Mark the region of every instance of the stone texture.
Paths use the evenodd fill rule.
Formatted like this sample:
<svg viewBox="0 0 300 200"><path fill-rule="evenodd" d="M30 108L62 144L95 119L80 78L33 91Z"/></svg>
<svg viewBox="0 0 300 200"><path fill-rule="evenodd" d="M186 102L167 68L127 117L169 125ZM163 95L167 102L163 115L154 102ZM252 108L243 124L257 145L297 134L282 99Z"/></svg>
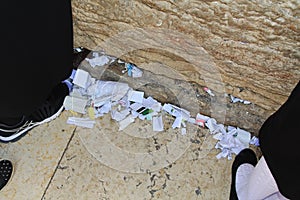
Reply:
<svg viewBox="0 0 300 200"><path fill-rule="evenodd" d="M12 177L8 184L1 190L0 199L11 200L23 199L24 200L36 200L41 199L52 177L63 154L68 142L71 138L75 129L75 126L66 125L66 121L70 114L71 113L63 112L57 119L34 128L18 141L13 143L0 143L0 155L1 159L8 159L12 161L14 169Z"/></svg>
<svg viewBox="0 0 300 200"><path fill-rule="evenodd" d="M134 63L140 67L175 80L185 80L198 90L207 85L221 97L225 92L253 102L263 121L283 103L300 78L300 68L299 64L300 56L300 36L299 1L272 1L266 0L240 1L222 0L224 1L168 0L155 1L145 0L114 0L108 1L86 0L72 0L74 20L75 46L83 46L95 50L102 49L108 53ZM217 101L222 101L220 97Z"/></svg>
<svg viewBox="0 0 300 200"><path fill-rule="evenodd" d="M108 114L98 120L96 126L92 129L76 128L76 132L69 145L44 195L43 200L66 199L114 199L118 200L129 199L172 199L176 200L185 199L228 199L230 187L230 173L232 161L225 159L218 160L215 156L219 151L214 148L216 140L210 135L208 130L198 127L198 132L190 132L185 136L180 136L177 131L171 128L167 131L154 134L147 131L149 138L143 138L139 135L133 136L129 134L131 130L136 130L137 133L142 133L147 127L151 123L138 120L132 126L129 130L117 131L118 126L114 122ZM191 139L187 149L180 149L177 145L177 151L170 148L168 152L164 150L171 142L170 138L175 138L179 137ZM142 161L138 159L139 155L145 154L150 157L156 154L160 149L166 152L164 156ZM165 163L164 159L171 153L175 153L181 151L176 160L170 160L166 166L160 165ZM155 164L149 165L148 169L144 171L134 168L135 164L147 165L147 163L155 161ZM131 152L134 156L126 161L127 157L122 158L122 154ZM116 147L120 149L120 155L113 151Z"/></svg>
<svg viewBox="0 0 300 200"><path fill-rule="evenodd" d="M202 86L193 81L177 79L175 75L172 75L172 71L168 68L161 67L151 71L151 68L143 69L143 76L140 78L133 78L128 76L127 73L121 73L125 68L124 64L120 63L117 61L103 67L91 67L85 59L80 66L83 70L87 71L95 78L99 80L118 81L127 83L131 88L145 92L145 97L151 96L163 104L172 102L171 103L190 111L192 118L196 116L198 112L205 115L211 116L217 119L218 123L222 123L226 125L237 126L246 130L257 136L260 127L264 121L264 116L267 116L266 111L257 105L253 104L249 105L245 105L241 103L234 104L230 102L231 98L222 94L215 94L216 96L212 97L202 89ZM92 58L92 54L101 52L94 51L86 57Z"/></svg>
<svg viewBox="0 0 300 200"><path fill-rule="evenodd" d="M222 159L218 160L216 156L220 151L214 148L217 141L213 137L209 130L187 123L187 135L182 135L180 130L171 128L174 119L167 115L163 114L164 120L164 132L153 132L151 122L138 120L122 131L118 131L117 123L107 114L97 120L94 129L88 129L66 125L67 118L71 116L76 117L85 116L65 110L59 117L50 122L34 128L18 141L13 143L0 144L1 159L8 159L13 162L15 171L8 185L0 191L0 199L50 200L65 199L85 200L90 199L111 199L115 200L132 199L169 199L210 200L228 199L230 187L232 160ZM208 104L219 105L202 90L197 91L197 83L176 79L169 69L164 72L164 67L157 74L145 69L143 78L135 79L129 77L121 72L124 66L114 63L101 73L101 68L88 68L95 77L124 81L136 88L140 88L146 91L146 95L150 94L164 101L183 102L182 106L195 107L198 103L202 110L209 110ZM244 112L245 107L240 104L229 105L240 112ZM251 146L256 152L259 158L261 156L258 148ZM255 105L251 105L250 111L256 112ZM87 67L85 61L81 67ZM238 118L230 112L230 116ZM186 91L185 87L192 88Z"/></svg>

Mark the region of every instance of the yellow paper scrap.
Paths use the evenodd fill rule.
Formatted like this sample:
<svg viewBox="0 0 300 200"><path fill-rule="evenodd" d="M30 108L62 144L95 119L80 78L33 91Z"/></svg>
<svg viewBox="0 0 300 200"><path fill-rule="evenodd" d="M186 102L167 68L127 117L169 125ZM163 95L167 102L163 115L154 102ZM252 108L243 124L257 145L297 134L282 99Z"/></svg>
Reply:
<svg viewBox="0 0 300 200"><path fill-rule="evenodd" d="M94 120L95 119L95 115L94 108L93 107L89 107L88 110L88 114L90 119Z"/></svg>

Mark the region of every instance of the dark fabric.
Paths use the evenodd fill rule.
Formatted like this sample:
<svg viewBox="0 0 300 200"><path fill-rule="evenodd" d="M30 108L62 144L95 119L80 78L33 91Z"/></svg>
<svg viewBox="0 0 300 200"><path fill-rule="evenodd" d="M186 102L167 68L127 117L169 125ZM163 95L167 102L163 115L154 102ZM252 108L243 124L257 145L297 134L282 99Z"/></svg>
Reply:
<svg viewBox="0 0 300 200"><path fill-rule="evenodd" d="M286 197L290 199L300 199L300 82L299 82L286 102L281 106L279 110L269 117L263 125L260 130L259 136L262 153L278 186L281 193Z"/></svg>
<svg viewBox="0 0 300 200"><path fill-rule="evenodd" d="M33 0L29 1L2 1L0 9L1 30L0 35L1 40L0 47L1 70L0 77L1 92L0 107L0 118L11 117L17 117L30 114L46 100L51 91L58 83L67 78L71 74L72 66L73 44L72 20L70 0Z"/></svg>

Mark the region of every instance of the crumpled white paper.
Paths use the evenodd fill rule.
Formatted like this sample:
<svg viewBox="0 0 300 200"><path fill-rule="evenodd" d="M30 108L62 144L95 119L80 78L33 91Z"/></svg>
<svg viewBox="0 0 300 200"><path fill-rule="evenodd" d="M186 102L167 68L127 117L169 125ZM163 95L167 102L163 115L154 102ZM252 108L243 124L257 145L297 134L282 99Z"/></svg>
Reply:
<svg viewBox="0 0 300 200"><path fill-rule="evenodd" d="M229 126L227 131L224 129L220 132L214 135L215 139L219 140L215 146L215 148L220 149L221 149L221 153L219 153L216 157L219 159L225 157L227 157L229 160L232 159L232 153L237 154L242 150L246 148L249 148L249 143L251 138L251 134L248 132L239 128L237 128Z"/></svg>
<svg viewBox="0 0 300 200"><path fill-rule="evenodd" d="M130 113L130 109L126 109L121 111L113 110L111 113L112 119L113 119L119 122L120 121L126 118Z"/></svg>
<svg viewBox="0 0 300 200"><path fill-rule="evenodd" d="M211 134L215 134L220 133L225 134L226 132L225 128L223 124L217 124L217 121L213 118L209 118L205 124L205 126L209 129Z"/></svg>
<svg viewBox="0 0 300 200"><path fill-rule="evenodd" d="M126 95L130 88L128 85L129 84L119 82L107 81L103 81L97 80L96 82L87 88L87 94L92 97L93 101L96 102L105 102L109 100L112 101L117 101L121 99Z"/></svg>
<svg viewBox="0 0 300 200"><path fill-rule="evenodd" d="M196 117L192 118L189 111L166 102L162 107L161 103L151 97L144 98L144 92L140 91L136 91L131 88L125 83L109 81L102 81L91 78L85 71L79 70L76 78L76 73L74 79L76 79L75 84L70 96L66 97L64 105L68 109L73 108L74 111L84 114L86 106L90 106L88 108L90 118L96 118L110 112L111 112L111 118L118 122L120 131L124 129L134 122L136 118L143 120L147 119L152 121L153 131L163 131L164 129L161 111L164 111L174 117L175 119L172 125L172 129L181 128L181 134L183 135L187 134L186 123L187 122L203 127L207 127L214 136L218 141L214 147L222 151L215 157L232 159L232 154L238 154L243 148L249 148L249 143L256 145L260 145L258 139L254 137L250 138L251 134L248 132L237 127L228 126L226 130L224 125L219 123L213 118L198 113ZM84 127L92 128L95 122L87 118L78 118L72 117L68 119L68 123ZM246 101L231 97L233 102L244 102Z"/></svg>

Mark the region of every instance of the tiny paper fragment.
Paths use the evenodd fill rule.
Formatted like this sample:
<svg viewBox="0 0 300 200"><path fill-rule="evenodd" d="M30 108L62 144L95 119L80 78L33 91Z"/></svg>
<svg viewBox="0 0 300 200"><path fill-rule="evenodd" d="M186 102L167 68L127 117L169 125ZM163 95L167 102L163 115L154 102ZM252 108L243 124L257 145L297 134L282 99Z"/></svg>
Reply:
<svg viewBox="0 0 300 200"><path fill-rule="evenodd" d="M259 138L258 138L255 136L253 136L250 141L249 143L256 146L260 146L259 142Z"/></svg>
<svg viewBox="0 0 300 200"><path fill-rule="evenodd" d="M162 118L162 116L154 116L152 119L153 127L153 131L160 132L164 130L164 126Z"/></svg>
<svg viewBox="0 0 300 200"><path fill-rule="evenodd" d="M204 86L204 90L211 96L215 96L215 95L209 88L205 87Z"/></svg>
<svg viewBox="0 0 300 200"><path fill-rule="evenodd" d="M127 70L128 76L135 78L137 78L142 77L143 73L142 70L141 70L133 64L129 63L125 63L125 68L127 69L123 72L126 72Z"/></svg>
<svg viewBox="0 0 300 200"><path fill-rule="evenodd" d="M110 61L108 57L104 55L100 56L99 55L95 55L95 57L91 59L87 58L86 59L93 68L97 66L103 66L109 63Z"/></svg>
<svg viewBox="0 0 300 200"><path fill-rule="evenodd" d="M196 115L195 123L196 121L196 124L200 126L205 127L205 124L210 118L199 113Z"/></svg>
<svg viewBox="0 0 300 200"><path fill-rule="evenodd" d="M245 103L243 104L247 105L251 104L251 102L246 100L241 99L233 96L234 95L230 95L231 101L231 103L238 103L236 102Z"/></svg>
<svg viewBox="0 0 300 200"><path fill-rule="evenodd" d="M89 128L91 129L93 128L95 123L97 123L93 120L88 119L90 118L85 118L73 117L69 117L67 121L68 124L75 125L81 127Z"/></svg>
<svg viewBox="0 0 300 200"><path fill-rule="evenodd" d="M173 129L178 128L180 128L182 123L182 118L183 120L182 116L178 116L178 118L177 116L174 122L173 121L172 127Z"/></svg>
<svg viewBox="0 0 300 200"><path fill-rule="evenodd" d="M181 130L181 134L184 135L188 134L187 133L187 132L186 128L182 128Z"/></svg>

